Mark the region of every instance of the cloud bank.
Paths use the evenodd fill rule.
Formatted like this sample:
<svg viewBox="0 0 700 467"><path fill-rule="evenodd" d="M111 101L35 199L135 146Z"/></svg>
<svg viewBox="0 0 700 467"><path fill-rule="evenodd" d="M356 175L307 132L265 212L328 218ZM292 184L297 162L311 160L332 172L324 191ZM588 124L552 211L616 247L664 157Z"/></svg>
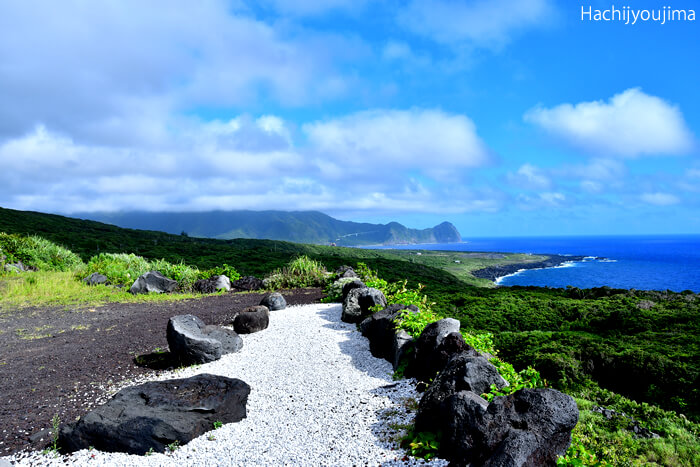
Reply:
<svg viewBox="0 0 700 467"><path fill-rule="evenodd" d="M461 212L465 210L492 209L493 199L485 199L475 190L460 189L434 181L457 176L489 162L489 151L476 132L476 127L468 117L434 110L407 110L375 110L302 125L302 135L294 138L293 125L277 116L265 115L255 118L245 114L226 121L179 120L169 131L168 143L146 147L87 144L41 125L26 134L0 143L0 184L7 187L0 202L20 208L63 212L132 209L155 210L277 209L366 210L429 212ZM459 190L458 201L452 194Z"/></svg>
<svg viewBox="0 0 700 467"><path fill-rule="evenodd" d="M648 155L669 155L686 154L693 149L694 139L678 107L658 97L645 94L640 88L631 88L612 97L608 102L600 101L584 102L576 104L562 104L552 108L536 107L527 112L524 117L525 121L535 124L575 146L598 156L613 156L627 158L632 158Z"/></svg>

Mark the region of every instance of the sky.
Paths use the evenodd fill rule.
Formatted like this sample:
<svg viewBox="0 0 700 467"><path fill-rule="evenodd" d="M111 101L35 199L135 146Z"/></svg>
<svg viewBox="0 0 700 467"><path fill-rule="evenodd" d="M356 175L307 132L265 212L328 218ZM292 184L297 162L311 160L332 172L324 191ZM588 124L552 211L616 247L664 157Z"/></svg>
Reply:
<svg viewBox="0 0 700 467"><path fill-rule="evenodd" d="M448 219L465 237L700 233L700 22L693 18L700 6L695 0L642 1L518 0L287 0L47 1L3 0L0 4L0 207L65 214L101 211L318 210L344 220L385 223L394 220L415 228L427 228ZM611 18L613 5L620 19L593 20L596 10ZM636 24L625 20L638 12Z"/></svg>

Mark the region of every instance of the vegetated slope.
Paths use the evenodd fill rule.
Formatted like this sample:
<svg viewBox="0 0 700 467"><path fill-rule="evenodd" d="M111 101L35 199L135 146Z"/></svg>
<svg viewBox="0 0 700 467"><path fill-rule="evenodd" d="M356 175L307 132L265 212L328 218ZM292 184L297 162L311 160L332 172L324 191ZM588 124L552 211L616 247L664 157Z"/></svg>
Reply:
<svg viewBox="0 0 700 467"><path fill-rule="evenodd" d="M57 215L0 208L0 232L41 236L59 244L78 254L85 262L98 253L131 253L151 259L164 259L173 263L184 262L204 270L226 263L232 265L243 275L255 275L261 277L272 271L285 265L293 258L304 255L323 262L325 266L332 269L344 264L353 264L362 260L390 280L409 279L409 284L416 285L420 282L434 292L462 288L466 285L453 275L436 267L420 263L417 256L413 262L401 259L409 252L394 253L382 250L370 250L302 244L271 240L244 239L222 240L175 235L162 232L128 229L98 222L71 218Z"/></svg>
<svg viewBox="0 0 700 467"><path fill-rule="evenodd" d="M493 332L495 344L504 359L521 368L532 365L556 387L575 393L589 386L591 382L640 402L648 402L686 415L700 422L700 296L690 293L643 291L603 288L582 290L577 288L555 289L528 287L513 287L496 289L475 289L441 298L440 302L468 328Z"/></svg>
<svg viewBox="0 0 700 467"><path fill-rule="evenodd" d="M302 243L321 244L335 243L339 245L350 246L380 244L448 243L461 241L461 236L455 227L447 221L435 227L421 230L408 228L396 222L384 224L359 223L339 220L317 211L260 211L238 210L234 211L189 212L178 213L160 212L78 213L76 217L104 222L127 228L162 231L174 234L185 232L190 236L222 239L245 238L280 240Z"/></svg>

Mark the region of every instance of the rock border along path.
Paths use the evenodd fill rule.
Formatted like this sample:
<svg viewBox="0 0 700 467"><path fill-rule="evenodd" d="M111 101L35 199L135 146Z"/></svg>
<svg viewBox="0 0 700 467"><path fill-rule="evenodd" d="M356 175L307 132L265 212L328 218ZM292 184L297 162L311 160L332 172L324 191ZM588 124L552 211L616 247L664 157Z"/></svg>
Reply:
<svg viewBox="0 0 700 467"><path fill-rule="evenodd" d="M398 448L396 425L411 423L415 413L406 407L421 397L408 380L393 382L391 363L371 356L368 342L352 324L340 322L341 307L338 303L289 307L271 312L269 328L261 332L243 336L244 346L241 352L223 356L221 360L168 373L158 379L181 378L201 373L217 374L241 379L251 386L246 418L240 422L225 425L194 440L171 453L140 456L85 450L66 456L19 453L13 457L0 458L24 465L117 465L159 466L182 465L416 465L429 464L419 459L404 460L404 452ZM431 465L447 465L443 460L432 460Z"/></svg>

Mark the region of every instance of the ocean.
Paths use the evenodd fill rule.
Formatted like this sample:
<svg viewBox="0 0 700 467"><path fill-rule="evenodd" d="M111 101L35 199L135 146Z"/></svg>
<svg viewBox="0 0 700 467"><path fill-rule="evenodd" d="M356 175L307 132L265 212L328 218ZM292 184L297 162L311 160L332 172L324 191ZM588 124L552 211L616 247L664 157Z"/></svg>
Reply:
<svg viewBox="0 0 700 467"><path fill-rule="evenodd" d="M585 288L608 286L614 288L653 290L692 291L700 294L700 235L663 235L658 236L555 237L467 238L462 244L446 244L403 245L384 248L492 252L541 253L598 257L603 259L587 259L581 262L570 263L555 268L527 270L499 279L498 284L503 286L524 285L559 287L571 286Z"/></svg>

